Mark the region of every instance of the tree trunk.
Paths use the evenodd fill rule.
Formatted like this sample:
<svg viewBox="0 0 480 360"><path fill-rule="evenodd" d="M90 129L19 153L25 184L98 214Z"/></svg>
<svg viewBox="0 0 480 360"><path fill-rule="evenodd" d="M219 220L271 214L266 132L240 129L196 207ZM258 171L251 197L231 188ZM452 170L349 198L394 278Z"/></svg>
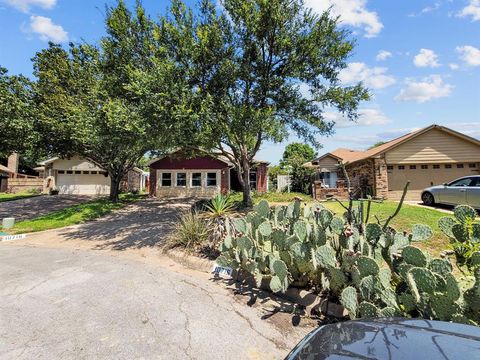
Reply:
<svg viewBox="0 0 480 360"><path fill-rule="evenodd" d="M109 197L111 202L117 203L119 199L119 195L120 191L119 188L121 180L123 176L123 174L111 174L110 176L111 178L110 195Z"/></svg>
<svg viewBox="0 0 480 360"><path fill-rule="evenodd" d="M246 159L242 161L241 166L237 171L240 184L242 188L243 198L243 205L246 207L250 207L253 205L251 197L250 184L250 180L249 176L250 172L250 166L249 162Z"/></svg>

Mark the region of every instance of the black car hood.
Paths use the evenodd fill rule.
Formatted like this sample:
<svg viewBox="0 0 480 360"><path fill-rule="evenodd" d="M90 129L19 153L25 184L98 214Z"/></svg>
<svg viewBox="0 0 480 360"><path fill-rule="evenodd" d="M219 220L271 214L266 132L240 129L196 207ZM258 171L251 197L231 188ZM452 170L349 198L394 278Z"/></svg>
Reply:
<svg viewBox="0 0 480 360"><path fill-rule="evenodd" d="M299 359L311 360L322 359L394 359L402 360L419 359L423 360L432 359L471 360L480 359L480 328L472 326L437 321L394 318L392 319L380 319L362 320L342 322L323 326L313 331L287 356L288 360Z"/></svg>

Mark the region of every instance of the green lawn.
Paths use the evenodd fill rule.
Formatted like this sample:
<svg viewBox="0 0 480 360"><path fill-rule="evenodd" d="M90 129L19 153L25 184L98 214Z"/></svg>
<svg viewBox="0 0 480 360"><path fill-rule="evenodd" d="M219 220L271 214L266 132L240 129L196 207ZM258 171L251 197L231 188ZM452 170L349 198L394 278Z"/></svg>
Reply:
<svg viewBox="0 0 480 360"><path fill-rule="evenodd" d="M41 194L38 194L30 192L20 192L18 193L0 193L0 203L3 202L10 201L27 198L38 196Z"/></svg>
<svg viewBox="0 0 480 360"><path fill-rule="evenodd" d="M13 234L35 232L59 228L72 225L78 224L101 217L117 209L119 209L131 203L139 200L145 198L145 195L141 195L121 194L119 203L113 203L107 198L96 199L82 204L70 207L33 219L18 222L12 229L8 229L9 233Z"/></svg>
<svg viewBox="0 0 480 360"><path fill-rule="evenodd" d="M269 192L265 193L252 193L252 199L255 204L262 200L266 200L270 203L287 203L292 202L295 198L299 198L306 202L312 202L313 200L311 196L301 193L297 193L293 192L289 193L279 192ZM230 197L234 200L235 203L241 203L243 197L242 193L238 192L230 193Z"/></svg>

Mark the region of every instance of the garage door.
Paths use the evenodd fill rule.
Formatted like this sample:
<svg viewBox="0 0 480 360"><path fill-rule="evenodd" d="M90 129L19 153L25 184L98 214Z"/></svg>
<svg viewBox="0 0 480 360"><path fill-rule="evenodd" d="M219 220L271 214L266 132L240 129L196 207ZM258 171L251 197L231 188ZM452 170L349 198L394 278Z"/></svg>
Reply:
<svg viewBox="0 0 480 360"><path fill-rule="evenodd" d="M389 191L402 191L407 181L410 181L409 190L422 190L427 187L453 181L458 178L469 175L479 175L478 168L476 163L470 164L467 163L463 164L433 164L424 165L420 164L400 165L388 165L388 179Z"/></svg>
<svg viewBox="0 0 480 360"><path fill-rule="evenodd" d="M105 195L109 194L110 188L110 178L106 177L102 174L57 174L57 181L56 185L60 194L90 195Z"/></svg>

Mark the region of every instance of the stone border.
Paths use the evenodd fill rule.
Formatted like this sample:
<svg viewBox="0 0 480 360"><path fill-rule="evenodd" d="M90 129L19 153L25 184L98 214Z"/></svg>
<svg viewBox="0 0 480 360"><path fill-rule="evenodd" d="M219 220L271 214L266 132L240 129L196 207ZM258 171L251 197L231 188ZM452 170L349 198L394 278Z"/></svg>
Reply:
<svg viewBox="0 0 480 360"><path fill-rule="evenodd" d="M319 312L325 315L332 316L341 319L348 315L348 312L341 305L328 301L328 299L319 297L318 295L311 291L297 288L289 288L286 293L272 293L268 288L268 284L261 284L260 289L273 295L282 298L305 308L307 314L311 314L315 312ZM163 253L182 265L192 270L200 271L205 273L212 274L212 269L215 263L215 261L191 255L183 251L175 249L163 250ZM242 280L247 280L243 275L236 271L235 270L232 277L233 281L238 282Z"/></svg>

